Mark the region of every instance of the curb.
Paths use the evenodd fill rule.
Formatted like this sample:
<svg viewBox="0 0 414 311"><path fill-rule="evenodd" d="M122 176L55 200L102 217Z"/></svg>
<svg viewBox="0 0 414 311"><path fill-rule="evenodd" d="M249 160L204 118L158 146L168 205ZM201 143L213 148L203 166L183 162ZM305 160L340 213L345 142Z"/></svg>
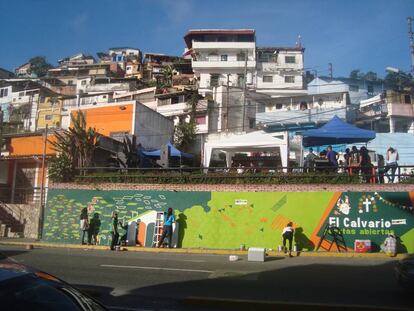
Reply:
<svg viewBox="0 0 414 311"><path fill-rule="evenodd" d="M247 256L247 250L212 249L175 248L171 249L165 248L134 247L133 247L126 246L121 249L131 252L156 253L166 253L189 254L202 254L225 255L234 255ZM29 245L40 248L57 248L72 249L95 250L109 250L109 246L93 245L63 244L65 243L54 243L23 241L0 241L0 245L19 246L25 247ZM366 253L344 252L298 252L295 257L297 256L302 257L328 257L351 258L383 258L392 259L384 253ZM286 255L282 252L272 251L266 251L267 256L272 257L285 257ZM392 258L395 259L400 259L405 257L405 254L399 254Z"/></svg>
<svg viewBox="0 0 414 311"><path fill-rule="evenodd" d="M300 303L294 302L272 301L251 300L231 299L214 298L194 297L189 297L182 300L183 305L194 307L211 308L215 310L252 310L256 311L279 310L294 311L298 310L317 311L343 311L355 311L389 311L393 310L398 311L412 310L408 308L378 306L352 305L316 303Z"/></svg>

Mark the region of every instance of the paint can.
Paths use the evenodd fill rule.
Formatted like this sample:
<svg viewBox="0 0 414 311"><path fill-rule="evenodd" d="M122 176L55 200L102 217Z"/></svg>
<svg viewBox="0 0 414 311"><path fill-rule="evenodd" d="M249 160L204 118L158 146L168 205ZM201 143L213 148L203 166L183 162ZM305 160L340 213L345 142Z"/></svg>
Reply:
<svg viewBox="0 0 414 311"><path fill-rule="evenodd" d="M119 245L116 245L115 248L116 251L120 251L121 249Z"/></svg>
<svg viewBox="0 0 414 311"><path fill-rule="evenodd" d="M241 244L240 246L240 250L243 251L246 249L244 244Z"/></svg>
<svg viewBox="0 0 414 311"><path fill-rule="evenodd" d="M283 250L283 246L282 245L278 245L277 250L278 252L282 252Z"/></svg>
<svg viewBox="0 0 414 311"><path fill-rule="evenodd" d="M239 257L236 255L230 255L229 257L229 261L233 262L238 261Z"/></svg>
<svg viewBox="0 0 414 311"><path fill-rule="evenodd" d="M293 252L297 252L297 245L294 245L293 248Z"/></svg>

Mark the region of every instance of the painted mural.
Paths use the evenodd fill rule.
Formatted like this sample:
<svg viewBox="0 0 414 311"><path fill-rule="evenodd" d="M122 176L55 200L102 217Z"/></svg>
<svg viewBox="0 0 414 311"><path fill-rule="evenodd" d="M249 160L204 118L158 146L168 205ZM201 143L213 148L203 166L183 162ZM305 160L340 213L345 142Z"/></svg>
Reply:
<svg viewBox="0 0 414 311"><path fill-rule="evenodd" d="M377 251L388 233L395 233L399 238L400 252L414 252L414 218L413 209L414 193L400 192L371 192L367 193L351 192L336 193L332 192L193 192L123 190L111 191L89 190L67 190L51 189L48 193L48 198L43 237L48 242L80 243L79 216L82 208L87 206L90 217L98 213L102 223L98 237L100 245L108 245L110 238L110 221L112 212L117 210L121 222L125 224L138 220L137 244L143 246L151 246L157 214L173 207L178 225L175 233L176 247L232 249L238 248L242 245L276 249L281 243L281 233L283 228L289 221L293 222L295 229L294 242L298 250L315 250L327 225L335 226L341 228L347 249L353 249L355 239L372 240L373 251Z"/></svg>

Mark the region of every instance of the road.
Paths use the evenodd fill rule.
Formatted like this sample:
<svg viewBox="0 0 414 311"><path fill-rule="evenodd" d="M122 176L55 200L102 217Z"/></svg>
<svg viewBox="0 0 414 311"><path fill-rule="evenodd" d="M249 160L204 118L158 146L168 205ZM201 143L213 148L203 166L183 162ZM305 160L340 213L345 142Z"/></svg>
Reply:
<svg viewBox="0 0 414 311"><path fill-rule="evenodd" d="M356 305L414 309L414 301L411 294L399 288L393 277L394 260L385 258L368 259L364 258L315 257L271 258L263 263L248 262L245 257L236 262L229 262L228 256L196 254L152 253L130 252L116 252L95 250L42 248L28 251L20 247L0 246L0 251L18 261L35 267L55 275L93 295L107 305L115 308L126 307L134 309L163 310L181 310L180 300L192 297L235 299L262 301L276 301L300 303L311 303Z"/></svg>

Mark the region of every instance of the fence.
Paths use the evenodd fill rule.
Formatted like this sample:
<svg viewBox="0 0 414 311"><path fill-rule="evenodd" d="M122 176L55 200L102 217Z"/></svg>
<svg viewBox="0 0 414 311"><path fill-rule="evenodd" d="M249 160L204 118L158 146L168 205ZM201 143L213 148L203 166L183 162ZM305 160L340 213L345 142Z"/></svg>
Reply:
<svg viewBox="0 0 414 311"><path fill-rule="evenodd" d="M372 166L352 168L325 166L318 166L313 168L303 167L252 167L186 167L164 168L135 168L101 167L91 167L78 169L78 174L75 178L77 182L86 183L112 182L135 183L196 183L219 184L235 183L254 184L306 184L329 183L335 184L346 183L370 183L374 184L379 183L401 182L408 183L414 183L414 166L401 166L397 167L392 178L392 172L385 172L385 168Z"/></svg>

